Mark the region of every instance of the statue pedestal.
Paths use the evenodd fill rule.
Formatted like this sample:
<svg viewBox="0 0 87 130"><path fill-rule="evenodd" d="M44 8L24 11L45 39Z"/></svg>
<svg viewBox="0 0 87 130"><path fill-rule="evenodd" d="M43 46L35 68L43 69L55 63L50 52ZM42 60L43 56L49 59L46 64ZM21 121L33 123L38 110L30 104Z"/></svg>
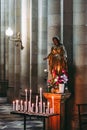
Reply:
<svg viewBox="0 0 87 130"><path fill-rule="evenodd" d="M60 115L58 116L49 118L49 122L47 124L47 130L64 130L65 124L65 101L69 98L71 94L69 93L58 94L50 93L43 93L43 95L47 100L48 101L50 102L50 107L52 107L52 95L54 98L54 113L58 113Z"/></svg>

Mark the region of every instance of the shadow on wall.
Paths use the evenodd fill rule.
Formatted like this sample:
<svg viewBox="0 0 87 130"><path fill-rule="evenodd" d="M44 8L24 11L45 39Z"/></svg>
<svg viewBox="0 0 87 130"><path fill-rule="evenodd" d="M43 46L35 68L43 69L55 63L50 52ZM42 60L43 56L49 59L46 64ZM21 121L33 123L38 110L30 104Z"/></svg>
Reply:
<svg viewBox="0 0 87 130"><path fill-rule="evenodd" d="M75 103L74 105L75 95L75 79L76 71L76 67L74 65L70 65L69 68L68 72L69 70L69 80L68 85L69 91L71 94L71 96L66 102L65 112L66 120L65 119L66 128L64 129L68 130L72 130L73 129L72 126L72 122L74 114L74 107Z"/></svg>
<svg viewBox="0 0 87 130"><path fill-rule="evenodd" d="M76 67L73 65L68 67L70 68L68 69L69 73L69 79L68 86L70 93L71 91L72 96L74 96L75 92L75 79L76 71Z"/></svg>
<svg viewBox="0 0 87 130"><path fill-rule="evenodd" d="M0 97L6 97L7 95L8 84L8 80L1 80L0 83Z"/></svg>

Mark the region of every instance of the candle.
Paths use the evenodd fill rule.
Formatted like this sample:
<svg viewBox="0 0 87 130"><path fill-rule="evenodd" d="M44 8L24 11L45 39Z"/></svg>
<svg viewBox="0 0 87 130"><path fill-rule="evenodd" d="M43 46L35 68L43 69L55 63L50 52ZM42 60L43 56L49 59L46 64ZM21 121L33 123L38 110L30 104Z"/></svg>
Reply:
<svg viewBox="0 0 87 130"><path fill-rule="evenodd" d="M24 110L26 113L27 109L27 102L25 100L24 105Z"/></svg>
<svg viewBox="0 0 87 130"><path fill-rule="evenodd" d="M45 102L43 102L43 113L45 113Z"/></svg>
<svg viewBox="0 0 87 130"><path fill-rule="evenodd" d="M34 103L32 103L32 112L34 112Z"/></svg>
<svg viewBox="0 0 87 130"><path fill-rule="evenodd" d="M47 102L47 110L49 114L49 102Z"/></svg>
<svg viewBox="0 0 87 130"><path fill-rule="evenodd" d="M25 89L25 93L26 103L27 101L27 89Z"/></svg>
<svg viewBox="0 0 87 130"><path fill-rule="evenodd" d="M25 94L26 104L25 102L26 106L26 112L27 110L27 89L25 89Z"/></svg>
<svg viewBox="0 0 87 130"><path fill-rule="evenodd" d="M18 104L19 100L16 100L16 110L17 112L19 108Z"/></svg>
<svg viewBox="0 0 87 130"><path fill-rule="evenodd" d="M31 105L29 100L28 105L28 112L31 112Z"/></svg>
<svg viewBox="0 0 87 130"><path fill-rule="evenodd" d="M53 113L53 108L50 108L50 113Z"/></svg>
<svg viewBox="0 0 87 130"><path fill-rule="evenodd" d="M15 111L15 101L13 101L13 111Z"/></svg>
<svg viewBox="0 0 87 130"><path fill-rule="evenodd" d="M42 88L40 88L40 113L42 113Z"/></svg>
<svg viewBox="0 0 87 130"><path fill-rule="evenodd" d="M52 96L52 108L54 114L54 96Z"/></svg>
<svg viewBox="0 0 87 130"><path fill-rule="evenodd" d="M32 90L30 88L30 100L29 98L30 102L30 108L31 106L31 96Z"/></svg>
<svg viewBox="0 0 87 130"><path fill-rule="evenodd" d="M36 110L35 110L37 114L38 112L38 96L36 96Z"/></svg>
<svg viewBox="0 0 87 130"><path fill-rule="evenodd" d="M20 110L23 111L23 100L21 100L20 105Z"/></svg>
<svg viewBox="0 0 87 130"><path fill-rule="evenodd" d="M41 102L39 102L39 113L42 113L41 108Z"/></svg>
<svg viewBox="0 0 87 130"><path fill-rule="evenodd" d="M40 88L40 102L42 102L42 88Z"/></svg>
<svg viewBox="0 0 87 130"><path fill-rule="evenodd" d="M38 106L38 96L36 96L36 103Z"/></svg>

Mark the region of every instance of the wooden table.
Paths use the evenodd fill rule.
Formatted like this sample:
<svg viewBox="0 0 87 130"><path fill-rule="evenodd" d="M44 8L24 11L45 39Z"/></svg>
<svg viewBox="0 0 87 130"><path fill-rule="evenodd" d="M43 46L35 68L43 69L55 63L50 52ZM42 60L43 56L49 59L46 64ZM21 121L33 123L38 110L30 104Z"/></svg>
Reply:
<svg viewBox="0 0 87 130"><path fill-rule="evenodd" d="M9 113L19 115L24 117L24 130L26 130L26 118L27 116L30 117L42 118L43 120L43 130L46 130L45 120L46 118L49 119L51 117L60 115L58 113L54 113L50 114L49 112L49 114L45 114L41 113L42 114L38 113L26 112L16 111L12 111ZM47 128L47 130L48 130L48 129Z"/></svg>

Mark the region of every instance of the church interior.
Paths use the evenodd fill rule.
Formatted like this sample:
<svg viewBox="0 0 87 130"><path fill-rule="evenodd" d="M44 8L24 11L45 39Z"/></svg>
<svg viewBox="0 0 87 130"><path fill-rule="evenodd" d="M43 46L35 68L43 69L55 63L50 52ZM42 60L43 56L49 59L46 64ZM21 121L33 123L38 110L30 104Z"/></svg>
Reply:
<svg viewBox="0 0 87 130"><path fill-rule="evenodd" d="M87 49L86 51L87 43L87 17L87 0L0 0L0 130L36 130L34 129L41 130L87 130L87 77L86 73L87 67ZM49 53L55 55L49 52L52 51L53 41L52 37L58 37L58 40L61 42L60 47L64 45L66 53L64 58L61 54L61 58L58 53L54 57L55 59L59 58L59 60L67 58L67 75L63 75L66 81L63 82L64 88L63 92L60 91L59 86L59 80L61 76L57 74L58 81L55 85L51 84L48 84L48 79L52 84L54 78L50 81L50 77L55 76L55 72L60 71L61 63L59 68L56 63L56 67L53 67L51 62L47 60L43 60ZM51 64L51 68L54 75L51 75L50 70L49 64ZM53 66L56 62L53 59ZM62 72L66 72L63 69ZM79 110L81 105L81 111ZM49 55L47 58L51 57ZM64 65L64 61L62 64Z"/></svg>

